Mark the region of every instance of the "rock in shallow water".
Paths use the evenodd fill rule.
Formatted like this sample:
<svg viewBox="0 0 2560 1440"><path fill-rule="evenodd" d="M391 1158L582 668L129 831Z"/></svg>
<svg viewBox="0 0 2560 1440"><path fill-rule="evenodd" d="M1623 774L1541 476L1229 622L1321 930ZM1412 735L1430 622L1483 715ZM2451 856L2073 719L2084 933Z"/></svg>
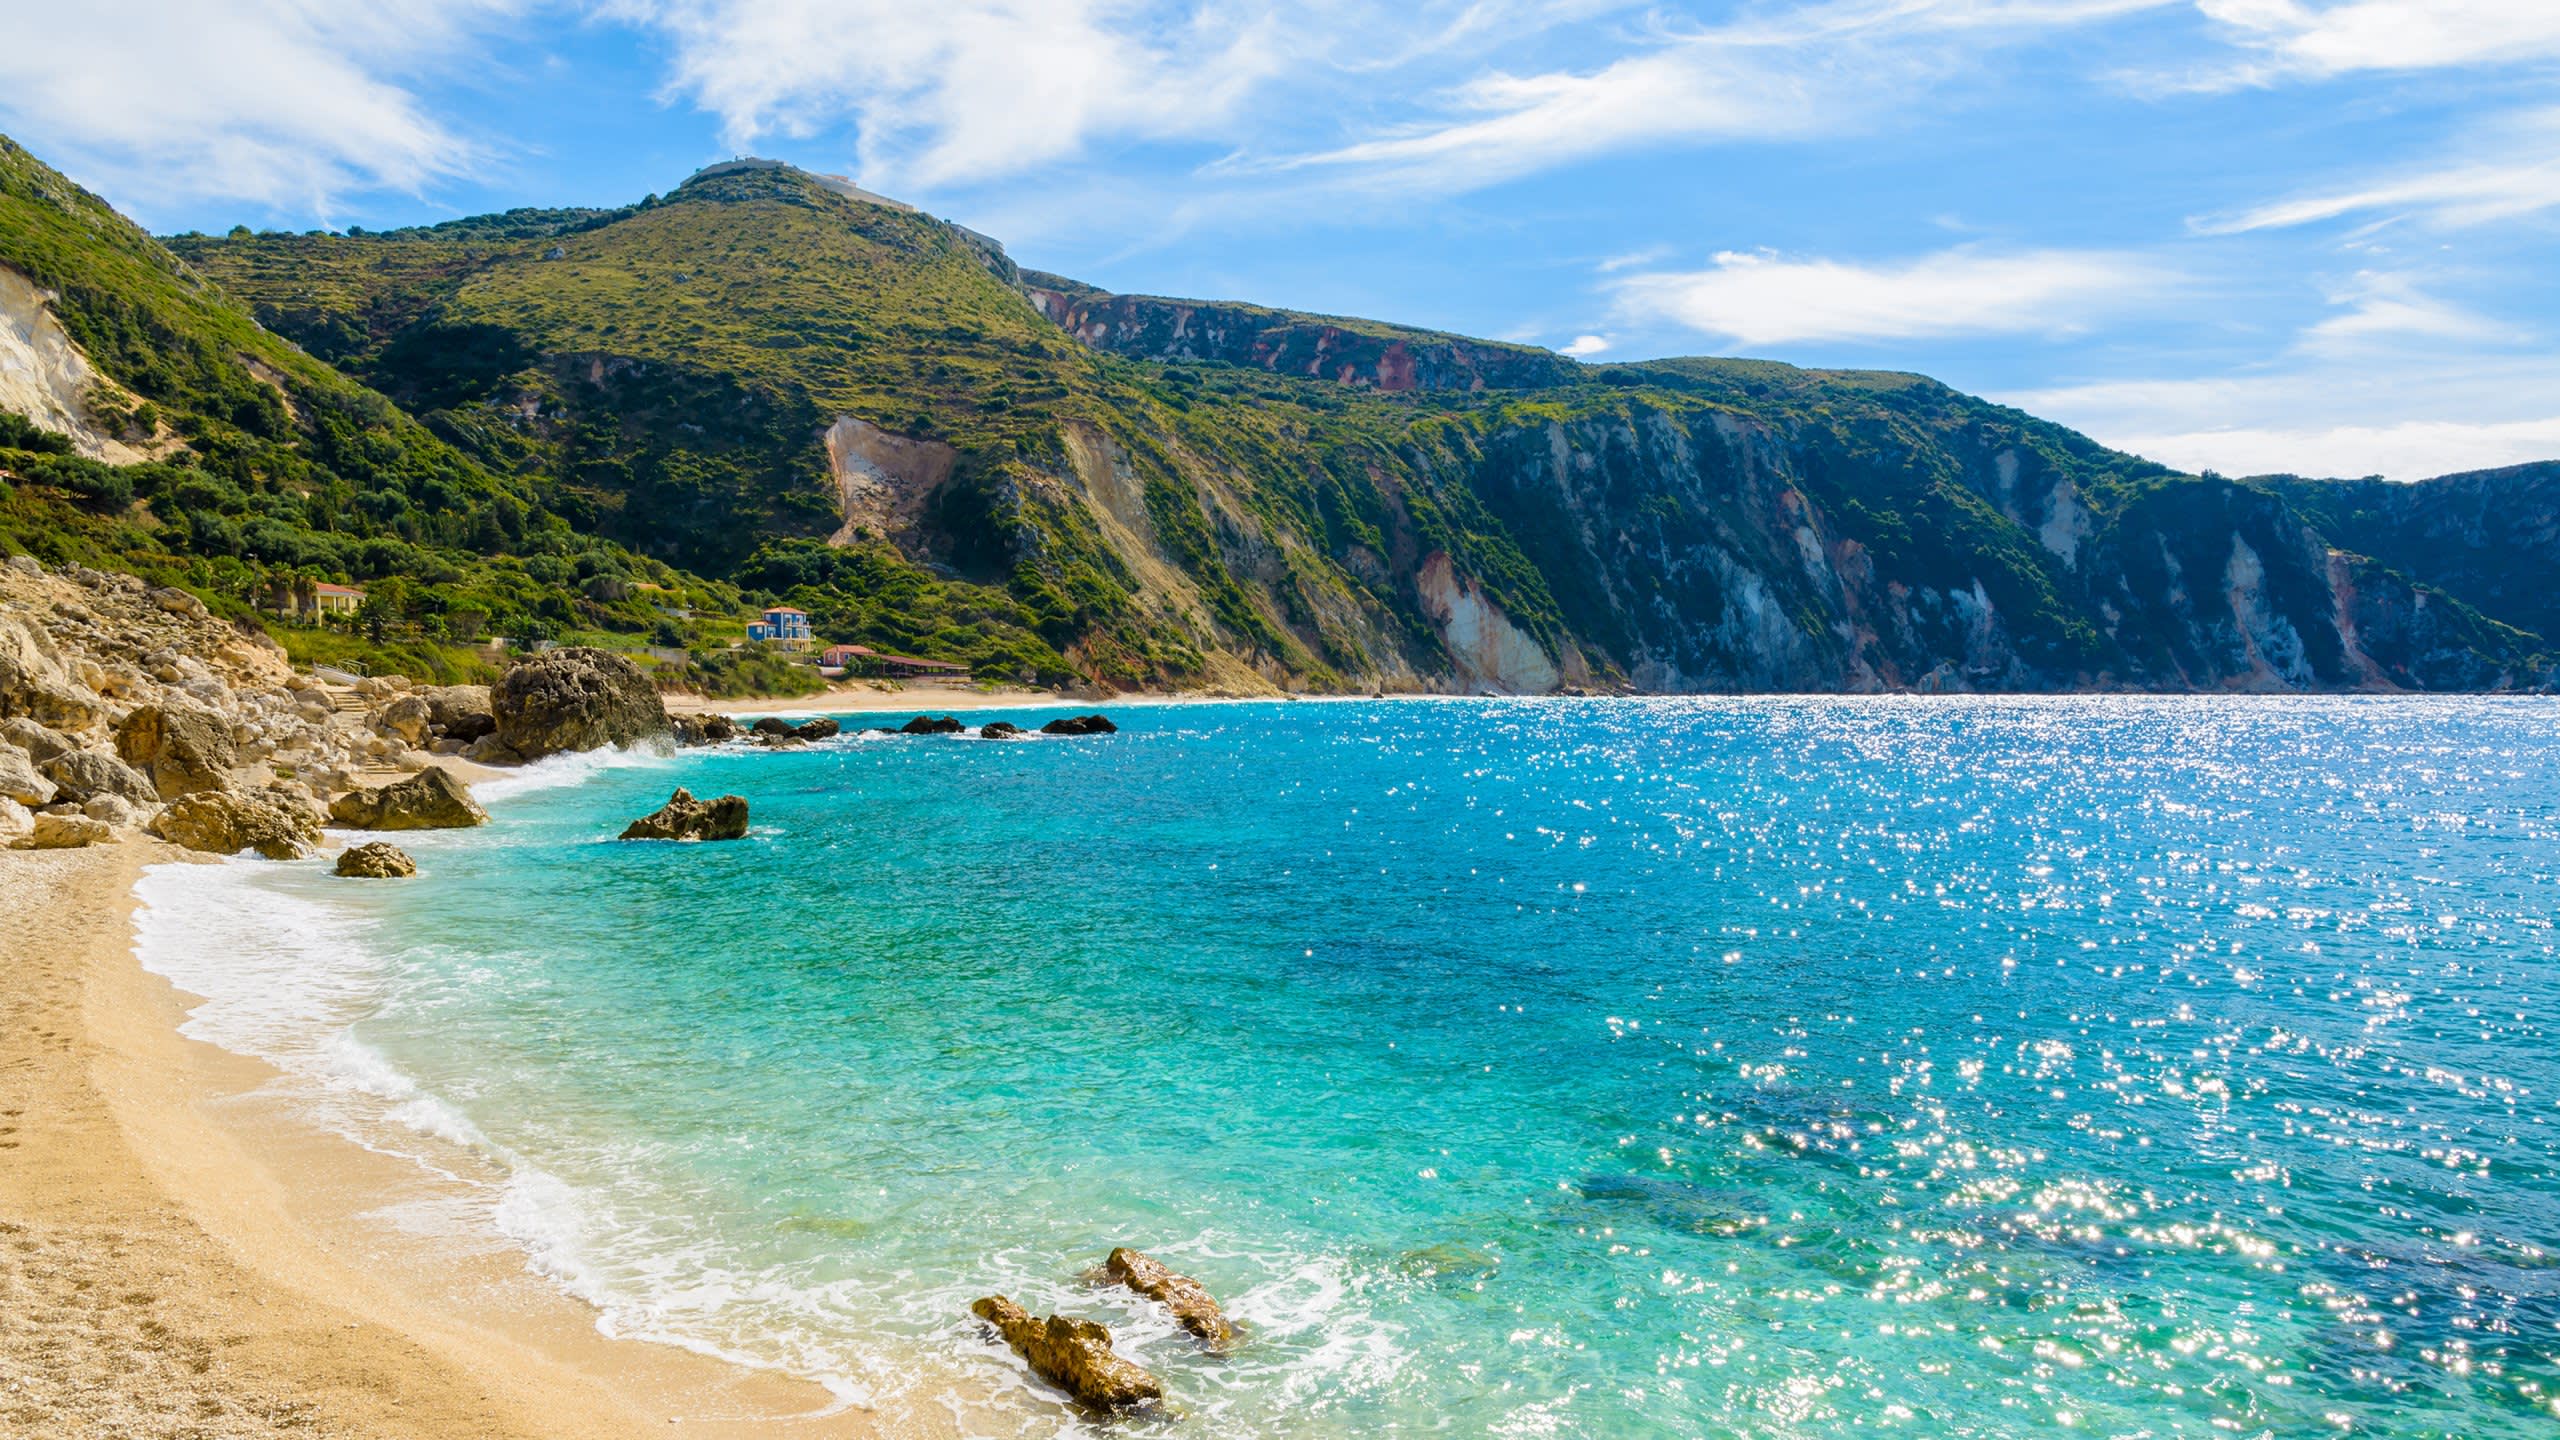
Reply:
<svg viewBox="0 0 2560 1440"><path fill-rule="evenodd" d="M898 729L898 733L909 735L941 735L962 733L966 727L955 717L946 715L939 717L917 716Z"/></svg>
<svg viewBox="0 0 2560 1440"><path fill-rule="evenodd" d="M569 647L532 657L511 668L490 691L496 730L491 758L530 760L550 754L629 744L671 732L670 723L660 698L639 667L622 655L587 647Z"/></svg>
<svg viewBox="0 0 2560 1440"><path fill-rule="evenodd" d="M618 838L625 840L733 840L744 836L748 827L748 802L741 796L725 795L708 802L697 801L686 789L678 788L660 810L632 822Z"/></svg>
<svg viewBox="0 0 2560 1440"><path fill-rule="evenodd" d="M1215 1300L1198 1281L1178 1273L1139 1251L1123 1247L1111 1250L1103 1270L1105 1278L1167 1306L1182 1329L1211 1348L1221 1350L1232 1344L1236 1333Z"/></svg>
<svg viewBox="0 0 2560 1440"><path fill-rule="evenodd" d="M427 768L404 780L375 789L354 791L339 797L329 808L332 822L352 828L375 830L400 830L471 827L488 823L489 816L460 781L441 768Z"/></svg>
<svg viewBox="0 0 2560 1440"><path fill-rule="evenodd" d="M1054 735L1079 736L1117 733L1117 725L1102 714L1097 713L1083 716L1065 717L1051 721L1041 727L1042 733Z"/></svg>
<svg viewBox="0 0 2560 1440"><path fill-rule="evenodd" d="M397 847L385 842L369 842L349 848L341 854L334 867L334 875L355 878L404 878L416 875L416 866L411 857Z"/></svg>
<svg viewBox="0 0 2560 1440"><path fill-rule="evenodd" d="M1079 1402L1104 1412L1128 1410L1160 1401L1162 1385L1151 1373L1114 1353L1109 1328L1094 1322L1054 1314L1040 1321L1005 1296L987 1296L973 1303L972 1313L985 1322L1043 1378L1065 1390Z"/></svg>
<svg viewBox="0 0 2560 1440"><path fill-rule="evenodd" d="M1006 721L990 721L981 727L979 734L981 739L1005 739L1018 737L1024 733L1021 727Z"/></svg>

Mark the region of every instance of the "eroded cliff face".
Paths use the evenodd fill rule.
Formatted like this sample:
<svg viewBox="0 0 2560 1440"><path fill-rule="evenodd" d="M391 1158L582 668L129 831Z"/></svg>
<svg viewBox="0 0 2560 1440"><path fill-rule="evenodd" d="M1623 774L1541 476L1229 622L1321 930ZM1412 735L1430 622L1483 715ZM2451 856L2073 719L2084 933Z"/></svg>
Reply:
<svg viewBox="0 0 2560 1440"><path fill-rule="evenodd" d="M90 414L90 397L103 393L123 394L121 388L104 379L52 312L50 297L17 271L0 265L0 409L22 415L39 427L66 436L80 454L119 465L149 458L151 449L129 443L96 422Z"/></svg>
<svg viewBox="0 0 2560 1440"><path fill-rule="evenodd" d="M1579 368L1573 361L1543 350L1296 314L1247 305L1110 294L1035 275L1024 276L1023 292L1050 321L1089 347L1139 359L1233 364L1388 392L1473 391L1573 383Z"/></svg>

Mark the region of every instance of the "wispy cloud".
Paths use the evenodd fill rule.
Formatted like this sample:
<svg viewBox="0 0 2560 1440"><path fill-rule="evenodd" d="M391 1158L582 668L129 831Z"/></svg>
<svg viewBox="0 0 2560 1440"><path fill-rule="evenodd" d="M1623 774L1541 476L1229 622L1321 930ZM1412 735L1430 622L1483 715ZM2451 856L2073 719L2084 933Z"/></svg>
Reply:
<svg viewBox="0 0 2560 1440"><path fill-rule="evenodd" d="M2386 218L2411 214L2436 225L2458 228L2506 220L2560 207L2560 106L2504 117L2476 133L2432 163L2375 176L2330 189L2313 191L2228 214L2197 217L2190 227L2202 234L2229 234L2293 227L2355 216Z"/></svg>
<svg viewBox="0 0 2560 1440"><path fill-rule="evenodd" d="M2301 334L2300 348L2318 353L2347 354L2379 345L2398 345L2412 340L2483 345L2512 344L2528 337L2514 326L2428 294L2409 276L2369 273L2359 275L2330 297L2343 312L2311 325Z"/></svg>
<svg viewBox="0 0 2560 1440"><path fill-rule="evenodd" d="M486 30L522 10L521 0L377 0L361 6L311 0L123 0L119 3L11 4L0 44L0 122L127 204L143 209L182 199L213 197L323 215L341 195L368 190L410 191L464 172L485 157L483 147L419 100L413 80L470 52Z"/></svg>
<svg viewBox="0 0 2560 1440"><path fill-rule="evenodd" d="M1958 335L2071 333L2110 313L2154 299L2179 283L2176 274L2156 262L2124 253L2054 250L2005 253L1962 248L1895 262L1865 263L1738 253L1719 254L1711 269L1638 274L1613 283L1619 313L1634 324L1672 324L1745 347L1817 341L1875 341Z"/></svg>
<svg viewBox="0 0 2560 1440"><path fill-rule="evenodd" d="M2560 7L2543 0L2270 0L2197 0L2197 8L2215 23L2223 37L2247 53L2238 63L2216 62L2191 77L2198 88L2270 83L2291 78L2336 76L2361 71L2405 71L2461 66L2506 65L2560 57Z"/></svg>
<svg viewBox="0 0 2560 1440"><path fill-rule="evenodd" d="M1722 25L1681 27L1659 20L1632 51L1596 68L1519 74L1491 70L1441 93L1441 115L1406 123L1353 142L1272 162L1279 168L1335 170L1390 184L1451 191L1492 184L1586 157L1653 143L1790 140L1862 129L1931 82L1963 70L1983 48L2176 3L2172 0L1832 0L1758 12Z"/></svg>

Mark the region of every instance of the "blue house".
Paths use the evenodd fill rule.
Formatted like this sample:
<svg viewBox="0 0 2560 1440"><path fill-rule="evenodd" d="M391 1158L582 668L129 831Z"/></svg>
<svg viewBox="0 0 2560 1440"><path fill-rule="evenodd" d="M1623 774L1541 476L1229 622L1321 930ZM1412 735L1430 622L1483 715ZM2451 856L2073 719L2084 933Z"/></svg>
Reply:
<svg viewBox="0 0 2560 1440"><path fill-rule="evenodd" d="M792 607L783 606L767 609L761 622L750 622L746 630L750 641L768 643L791 649L806 648L812 641L810 619L806 612Z"/></svg>

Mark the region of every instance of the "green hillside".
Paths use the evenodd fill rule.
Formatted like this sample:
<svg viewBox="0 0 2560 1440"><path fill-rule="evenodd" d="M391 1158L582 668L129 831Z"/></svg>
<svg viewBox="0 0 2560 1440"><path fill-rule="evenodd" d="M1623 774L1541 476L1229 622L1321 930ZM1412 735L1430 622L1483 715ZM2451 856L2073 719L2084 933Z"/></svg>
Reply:
<svg viewBox="0 0 2560 1440"><path fill-rule="evenodd" d="M708 577L809 608L824 635L967 659L993 672L1122 684L1510 689L2500 688L2544 683L2550 648L2494 586L2459 568L2418 576L2370 536L2344 540L2277 486L2181 475L1919 377L1704 359L1589 368L1527 348L1245 305L1114 295L1018 269L985 237L784 166L731 164L621 210L522 211L389 234L180 236L153 265L243 330L200 273L257 317L229 354L265 354L310 392L368 405L395 476L341 473L347 503L319 508L295 485L311 533L438 548L477 577L524 573L538 554ZM154 503L174 556L220 549L191 506ZM329 427L305 417L264 441L310 463ZM421 506L422 467L454 493Z"/></svg>

